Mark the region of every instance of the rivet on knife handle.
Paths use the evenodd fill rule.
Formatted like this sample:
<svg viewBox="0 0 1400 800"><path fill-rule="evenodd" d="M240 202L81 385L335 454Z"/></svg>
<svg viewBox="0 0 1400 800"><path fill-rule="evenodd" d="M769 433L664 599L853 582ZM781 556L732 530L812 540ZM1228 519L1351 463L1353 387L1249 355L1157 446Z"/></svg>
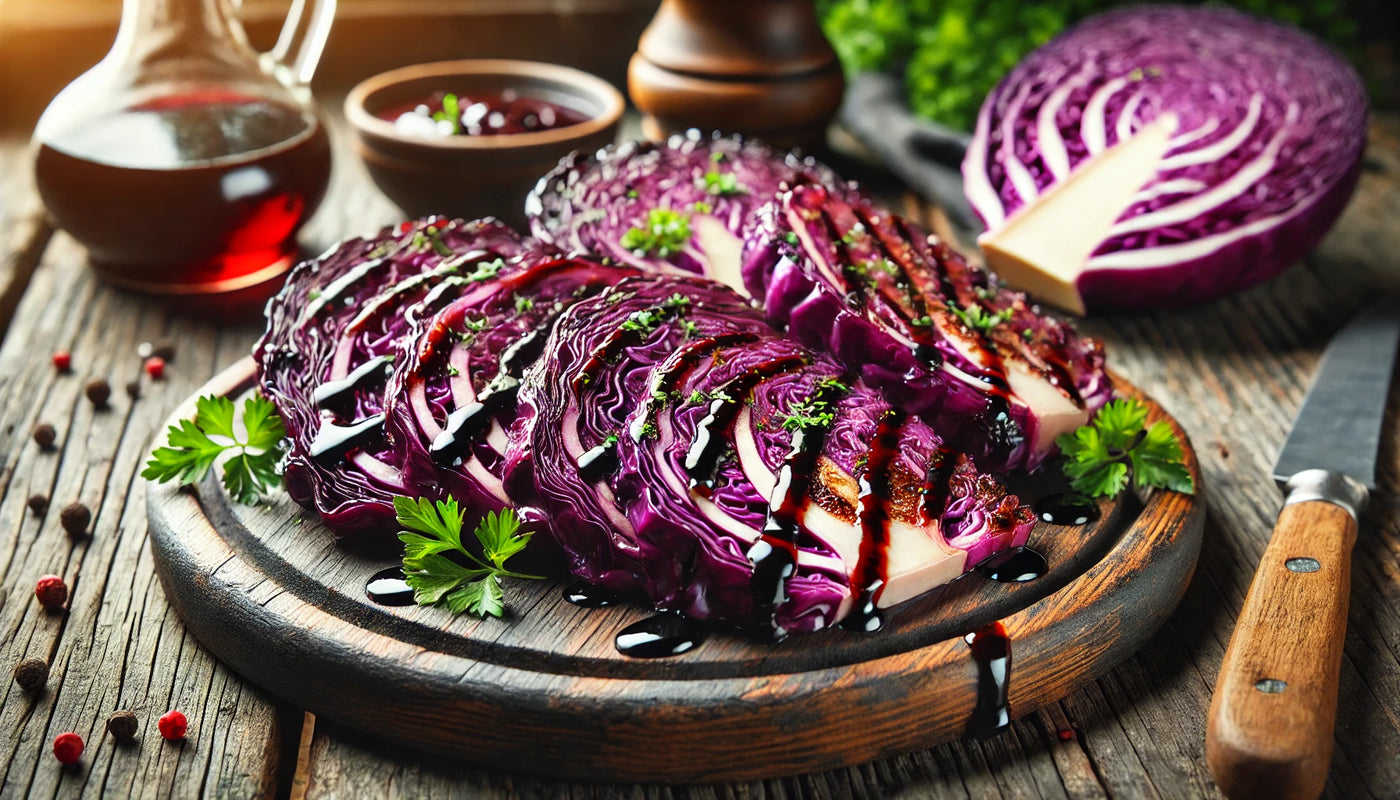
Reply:
<svg viewBox="0 0 1400 800"><path fill-rule="evenodd" d="M1351 554L1357 533L1356 515L1367 496L1364 487L1334 473L1332 477L1300 474L1289 486L1290 492L1249 590L1221 668L1208 718L1206 753L1211 772L1226 795L1236 800L1259 797L1306 800L1318 797L1325 783L1333 748L1336 705L1349 598Z"/></svg>

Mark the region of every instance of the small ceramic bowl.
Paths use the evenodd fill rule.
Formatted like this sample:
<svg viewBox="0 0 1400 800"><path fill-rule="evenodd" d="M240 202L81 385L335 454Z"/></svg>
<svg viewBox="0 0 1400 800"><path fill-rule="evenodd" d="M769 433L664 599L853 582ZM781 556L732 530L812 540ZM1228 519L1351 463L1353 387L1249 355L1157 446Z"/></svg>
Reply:
<svg viewBox="0 0 1400 800"><path fill-rule="evenodd" d="M471 219L490 215L523 227L525 197L539 179L572 150L593 150L613 142L624 107L623 97L610 83L574 68L536 62L505 60L459 60L415 65L385 72L363 81L350 92L345 102L345 115L354 132L356 150L379 189L412 218L436 214ZM581 123L552 129L500 135L425 137L399 131L394 123L378 116L440 92L468 95L496 94L509 89L579 111L588 118Z"/></svg>

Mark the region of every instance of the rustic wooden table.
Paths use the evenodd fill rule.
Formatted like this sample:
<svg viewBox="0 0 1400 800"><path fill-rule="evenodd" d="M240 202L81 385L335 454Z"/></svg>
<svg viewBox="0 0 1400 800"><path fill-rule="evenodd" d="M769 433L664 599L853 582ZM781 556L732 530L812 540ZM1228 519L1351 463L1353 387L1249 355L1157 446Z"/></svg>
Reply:
<svg viewBox="0 0 1400 800"><path fill-rule="evenodd" d="M0 797L140 796L479 797L733 798L940 797L980 798L1217 797L1203 758L1205 714L1224 649L1280 502L1268 470L1328 337L1384 286L1400 282L1400 119L1377 121L1358 197L1320 251L1267 286L1189 311L1095 319L1084 326L1107 341L1113 367L1160 400L1190 431L1207 477L1209 516L1199 568L1178 610L1144 649L1089 687L1020 720L995 740L961 742L856 768L760 783L687 788L574 784L416 758L324 724L236 677L190 636L164 600L146 543L145 482L138 477L151 437L174 406L214 374L246 353L261 328L255 323L218 324L180 316L93 281L80 246L45 224L32 185L25 132L0 132L0 626ZM1394 449L1385 454L1381 485L1358 545L1329 795L1337 798L1400 797L1400 467ZM398 213L372 189L358 162L341 157L328 201L306 234L315 246L396 221ZM179 348L163 382L148 382L134 403L119 389L140 372L139 344L171 337ZM46 572L64 575L73 593L67 613L47 613L32 599L35 580ZM27 696L7 677L18 661L45 657L53 667L47 692ZM102 731L107 714L120 707L135 710L143 723L138 743L118 746ZM76 500L95 510L91 536L72 542L58 524L58 509ZM171 707L188 715L192 732L183 744L165 743L155 731L155 718ZM53 737L71 729L89 746L80 764L63 769L50 752ZM117 389L109 410L95 411L82 392L90 377L106 377ZM39 421L57 426L58 449L42 453L29 436ZM73 374L56 375L48 357L55 350L73 351ZM52 498L46 514L26 508L33 493Z"/></svg>

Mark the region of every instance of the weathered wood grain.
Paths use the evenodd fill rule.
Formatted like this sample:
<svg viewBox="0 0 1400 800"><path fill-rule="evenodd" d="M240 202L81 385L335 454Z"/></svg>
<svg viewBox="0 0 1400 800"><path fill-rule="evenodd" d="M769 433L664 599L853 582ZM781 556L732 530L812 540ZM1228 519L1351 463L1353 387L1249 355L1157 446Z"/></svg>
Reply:
<svg viewBox="0 0 1400 800"><path fill-rule="evenodd" d="M1093 320L1085 327L1108 341L1113 366L1160 401L1192 433L1210 489L1210 512L1198 571L1176 611L1145 647L1109 674L1055 706L1017 722L999 741L956 743L851 769L780 780L685 789L566 783L418 758L321 723L316 726L309 756L303 763L308 797L655 798L1007 798L1012 797L1219 798L1204 763L1205 714L1226 643L1281 500L1267 471L1326 340L1384 283L1399 275L1400 119L1379 118L1357 197L1314 258L1261 288L1196 310ZM1351 605L1343 660L1334 756L1325 798L1391 798L1400 796L1400 461L1391 434L1382 472L1383 493L1363 520L1355 554ZM28 473L14 470L26 429L5 431L17 402L28 408L44 402L42 373L16 377L0 368L4 500L0 502L1 614L31 595L9 574L29 553L34 528L24 528L12 485ZM12 771L33 769L42 750L44 770L56 768L34 728L52 713L44 697L31 712L10 684L0 698L0 755ZM375 227L358 213L394 215L366 185L347 180L334 191L316 225L322 242ZM43 353L63 317L46 322L36 309L65 299L49 295L22 306L16 326ZM143 641L122 630L103 634L149 654L158 649L159 624L146 623ZM0 629L0 669L20 658L10 628ZM128 608L134 617L167 613L158 589L148 593L148 609ZM23 796L28 787L7 778L0 796ZM123 538L145 532L139 512L122 531ZM237 705L262 702L255 693L245 692ZM15 150L17 137L0 147L0 157ZM0 193L0 215L11 207L11 198ZM61 793L78 793L76 780ZM206 794L222 783L211 777Z"/></svg>
<svg viewBox="0 0 1400 800"><path fill-rule="evenodd" d="M223 329L155 312L126 295L97 286L89 276L79 246L60 235L46 247L26 286L0 353L0 661L0 797L97 796L184 797L202 794L237 797L271 796L279 741L273 706L262 693L237 679L188 636L162 598L145 539L144 482L137 477L151 437L172 406L223 364L245 351L254 331L247 326ZM165 336L175 338L180 350L163 383L145 383L144 396L133 404L121 388L140 371L137 344ZM26 696L8 677L15 664L25 657L46 658L53 667L46 693ZM33 600L34 581L44 573L62 574L72 590L68 612L47 613ZM138 745L119 747L103 733L106 717L117 708L132 708L143 723ZM90 536L72 542L58 525L59 510L73 500L86 503L95 513ZM190 718L193 734L185 744L165 744L155 730L155 718L172 706L181 708ZM79 765L63 769L50 753L53 736L70 729L85 738L88 749ZM115 387L109 410L95 410L83 395L83 385L92 377L104 377ZM28 437L33 424L50 421L59 431L57 449L43 453ZM3 139L6 169L28 169L21 142ZM50 366L49 355L60 348L73 351L73 373L61 376ZM47 513L34 514L26 500L36 492L52 498ZM35 208L31 200L4 195L7 208Z"/></svg>

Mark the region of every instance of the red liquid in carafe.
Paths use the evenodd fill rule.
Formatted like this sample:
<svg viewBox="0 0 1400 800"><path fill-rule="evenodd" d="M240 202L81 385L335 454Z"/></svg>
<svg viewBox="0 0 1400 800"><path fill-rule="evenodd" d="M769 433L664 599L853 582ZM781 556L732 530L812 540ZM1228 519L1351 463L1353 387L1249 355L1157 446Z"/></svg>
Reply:
<svg viewBox="0 0 1400 800"><path fill-rule="evenodd" d="M96 270L113 283L155 293L217 293L235 290L273 278L295 261L296 232L321 202L329 179L330 147L326 131L313 115L299 109L243 95L221 92L167 97L113 114L42 141L37 154L36 177L39 191L56 224L86 246Z"/></svg>

